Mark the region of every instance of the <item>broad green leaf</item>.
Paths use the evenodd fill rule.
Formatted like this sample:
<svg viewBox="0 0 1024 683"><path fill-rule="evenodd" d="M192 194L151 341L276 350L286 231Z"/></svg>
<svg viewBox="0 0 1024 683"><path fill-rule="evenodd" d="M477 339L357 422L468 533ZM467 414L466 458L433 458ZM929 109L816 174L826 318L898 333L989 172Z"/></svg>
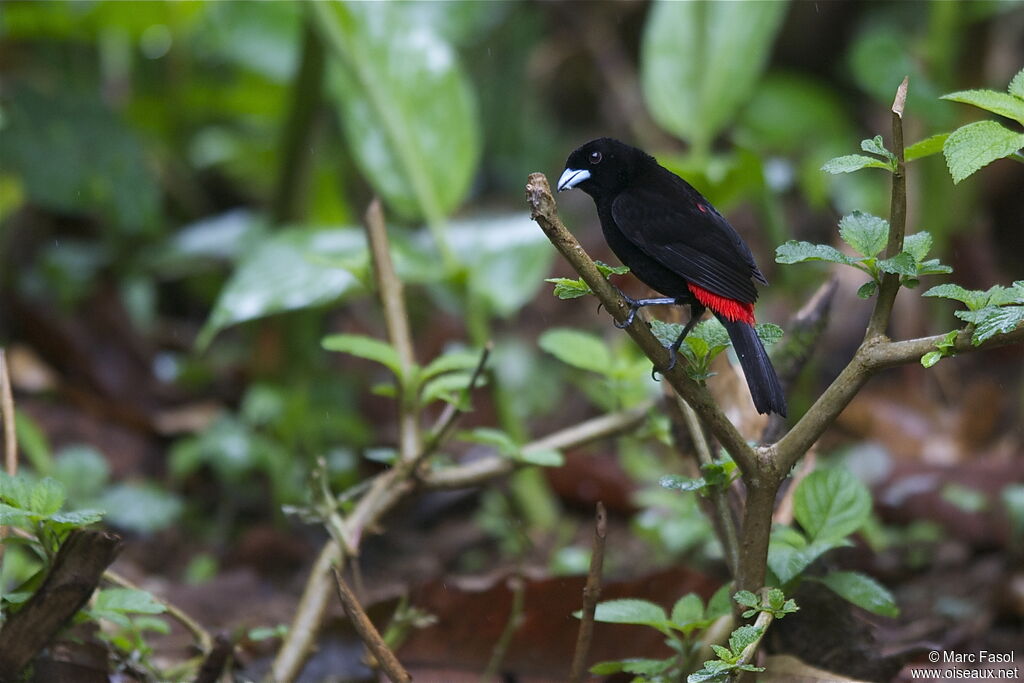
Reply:
<svg viewBox="0 0 1024 683"><path fill-rule="evenodd" d="M663 608L649 601L637 599L620 599L598 603L595 612L595 621L605 623L612 623L648 625L658 628L664 628L668 618Z"/></svg>
<svg viewBox="0 0 1024 683"><path fill-rule="evenodd" d="M72 445L62 448L54 460L53 477L62 483L66 488L68 504L72 506L93 500L100 495L110 476L110 468L105 458L93 446L83 445Z"/></svg>
<svg viewBox="0 0 1024 683"><path fill-rule="evenodd" d="M644 96L653 118L669 132L694 144L697 149L708 150L712 139L730 123L742 104L749 98L763 67L788 6L782 2L730 2L726 3L676 2L662 0L652 5L647 17L641 44L641 83Z"/></svg>
<svg viewBox="0 0 1024 683"><path fill-rule="evenodd" d="M24 527L30 523L28 514L24 509L0 502L0 526L15 526Z"/></svg>
<svg viewBox="0 0 1024 683"><path fill-rule="evenodd" d="M734 594L733 598L739 605L751 608L758 608L760 605L760 599L753 592L746 590L741 590Z"/></svg>
<svg viewBox="0 0 1024 683"><path fill-rule="evenodd" d="M22 411L15 409L15 426L17 442L22 451L37 473L44 476L52 475L53 467L52 451L46 434L32 418Z"/></svg>
<svg viewBox="0 0 1024 683"><path fill-rule="evenodd" d="M889 164L876 158L858 154L851 154L838 157L831 159L821 166L821 170L827 173L832 174L851 173L866 168L879 168L888 170L892 170Z"/></svg>
<svg viewBox="0 0 1024 683"><path fill-rule="evenodd" d="M918 274L918 268L917 263L913 256L909 252L904 251L889 259L882 259L877 261L877 266L880 271L887 273L909 276L914 276Z"/></svg>
<svg viewBox="0 0 1024 683"><path fill-rule="evenodd" d="M940 351L932 351L923 355L920 360L923 367L928 368L932 367L942 359L943 355Z"/></svg>
<svg viewBox="0 0 1024 683"><path fill-rule="evenodd" d="M929 297L938 297L950 299L962 302L971 310L976 310L984 306L989 298L989 293L977 290L968 290L961 286L953 283L946 283L931 288L922 294L922 296Z"/></svg>
<svg viewBox="0 0 1024 683"><path fill-rule="evenodd" d="M608 375L612 369L613 359L609 348L600 338L593 334L569 328L556 328L545 331L539 339L539 346L546 351L565 363L581 369L592 371L604 375Z"/></svg>
<svg viewBox="0 0 1024 683"><path fill-rule="evenodd" d="M673 659L669 658L662 660L643 658L629 658L622 661L622 671L640 676L655 676L669 669L674 663Z"/></svg>
<svg viewBox="0 0 1024 683"><path fill-rule="evenodd" d="M889 223L884 219L859 211L855 211L843 217L839 223L839 230L841 238L862 255L868 257L877 256L885 247L888 239L889 229Z"/></svg>
<svg viewBox="0 0 1024 683"><path fill-rule="evenodd" d="M943 95L942 99L969 104L1016 121L1024 126L1024 100L1011 94L989 90L965 90Z"/></svg>
<svg viewBox="0 0 1024 683"><path fill-rule="evenodd" d="M1024 306L988 306L977 311L956 311L955 313L959 318L975 324L975 328L972 337L972 344L977 345L998 334L1005 334L1015 330L1020 324L1024 323Z"/></svg>
<svg viewBox="0 0 1024 683"><path fill-rule="evenodd" d="M173 493L152 483L130 481L117 484L109 488L99 500L97 505L105 511L105 519L111 525L138 533L151 534L166 529L175 523L180 517L184 507L182 500Z"/></svg>
<svg viewBox="0 0 1024 683"><path fill-rule="evenodd" d="M941 264L938 259L930 259L925 261L918 263L918 270L917 275L919 276L935 274L948 274L953 272L952 266Z"/></svg>
<svg viewBox="0 0 1024 683"><path fill-rule="evenodd" d="M354 229L306 230L283 230L263 241L241 259L232 275L221 291L211 313L199 335L196 344L201 349L208 345L215 335L228 326L280 312L327 304L363 287L357 277L334 263L366 264L365 238L361 231Z"/></svg>
<svg viewBox="0 0 1024 683"><path fill-rule="evenodd" d="M99 510L88 509L63 512L59 512L51 515L50 520L55 523L71 525L77 527L86 526L100 521L104 517L104 512Z"/></svg>
<svg viewBox="0 0 1024 683"><path fill-rule="evenodd" d="M958 183L993 161L1009 156L1024 147L1024 134L1010 130L993 121L978 121L961 127L949 135L944 144L944 152L948 168L955 183Z"/></svg>
<svg viewBox="0 0 1024 683"><path fill-rule="evenodd" d="M29 502L29 509L34 513L45 517L56 513L63 505L66 495L63 485L54 479L46 477L35 484L32 489Z"/></svg>
<svg viewBox="0 0 1024 683"><path fill-rule="evenodd" d="M931 136L909 146L905 148L905 161L911 161L933 155L942 151L945 142L949 135L948 132Z"/></svg>
<svg viewBox="0 0 1024 683"><path fill-rule="evenodd" d="M726 583L717 590L709 600L705 615L706 619L713 620L725 615L731 613L732 607L730 596L731 588L730 584Z"/></svg>
<svg viewBox="0 0 1024 683"><path fill-rule="evenodd" d="M12 476L7 474L5 470L0 470L0 499L17 508L27 511L32 510L32 494L33 488L31 483L23 476Z"/></svg>
<svg viewBox="0 0 1024 683"><path fill-rule="evenodd" d="M468 189L480 153L481 137L474 92L453 48L431 26L418 20L399 3L362 3L320 2L309 5L333 62L327 76L329 97L339 112L342 130L358 165L389 206L407 218L425 218L429 224L438 224L461 202Z"/></svg>
<svg viewBox="0 0 1024 683"><path fill-rule="evenodd" d="M675 626L683 627L704 620L704 606L700 597L693 593L689 593L678 600L674 605L671 612L671 620Z"/></svg>
<svg viewBox="0 0 1024 683"><path fill-rule="evenodd" d="M890 591L870 577L859 572L845 571L834 571L822 577L820 581L846 600L866 610L882 616L894 618L898 616L899 610Z"/></svg>
<svg viewBox="0 0 1024 683"><path fill-rule="evenodd" d="M1019 98L1024 98L1024 69L1021 69L1013 78L1010 83L1008 89L1009 94Z"/></svg>
<svg viewBox="0 0 1024 683"><path fill-rule="evenodd" d="M799 575L823 554L837 547L848 545L845 541L818 541L800 546L793 545L773 538L769 547L768 566L783 585L788 583Z"/></svg>
<svg viewBox="0 0 1024 683"><path fill-rule="evenodd" d="M112 588L97 591L92 601L92 609L96 611L109 612L120 612L144 614L158 614L166 612L166 606L155 599L153 595L146 591L142 590L122 588Z"/></svg>
<svg viewBox="0 0 1024 683"><path fill-rule="evenodd" d="M776 248L776 262L783 264L792 264L810 261L823 261L849 265L853 265L857 261L831 246L822 244L814 244L803 241L790 240Z"/></svg>
<svg viewBox="0 0 1024 683"><path fill-rule="evenodd" d="M988 290L989 298L986 305L997 306L1001 306L1009 304L1024 304L1024 280L1020 280L1014 282L1011 286L1007 287L996 285Z"/></svg>
<svg viewBox="0 0 1024 683"><path fill-rule="evenodd" d="M922 262L932 247L933 241L931 235L926 231L921 231L904 237L903 251L910 253L917 262Z"/></svg>
<svg viewBox="0 0 1024 683"><path fill-rule="evenodd" d="M327 350L345 353L376 362L386 366L398 377L403 377L402 362L396 350L389 344L380 340L363 335L345 334L337 334L325 337L322 341L323 348Z"/></svg>
<svg viewBox="0 0 1024 683"><path fill-rule="evenodd" d="M756 323L755 328L756 334L764 346L771 346L780 340L784 333L781 327L772 323Z"/></svg>
<svg viewBox="0 0 1024 683"><path fill-rule="evenodd" d="M812 542L823 542L838 541L855 532L864 524L871 512L871 496L864 484L845 469L826 469L813 471L798 486L794 496L794 515Z"/></svg>

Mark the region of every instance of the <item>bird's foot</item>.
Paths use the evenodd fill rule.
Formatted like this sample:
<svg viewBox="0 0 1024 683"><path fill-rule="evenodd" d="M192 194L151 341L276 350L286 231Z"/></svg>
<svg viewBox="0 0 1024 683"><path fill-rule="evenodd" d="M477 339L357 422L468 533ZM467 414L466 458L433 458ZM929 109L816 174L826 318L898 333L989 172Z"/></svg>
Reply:
<svg viewBox="0 0 1024 683"><path fill-rule="evenodd" d="M664 297L641 299L634 299L620 292L620 294L629 306L629 310L624 321L615 321L615 326L621 329L629 326L634 321L637 311L643 307L653 305L674 305L679 303L677 299L672 297Z"/></svg>

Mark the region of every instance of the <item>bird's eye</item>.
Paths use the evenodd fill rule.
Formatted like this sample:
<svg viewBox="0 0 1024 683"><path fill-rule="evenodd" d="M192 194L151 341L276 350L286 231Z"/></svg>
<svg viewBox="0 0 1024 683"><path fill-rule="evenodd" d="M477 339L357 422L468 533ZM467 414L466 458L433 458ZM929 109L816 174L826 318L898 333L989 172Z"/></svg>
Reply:
<svg viewBox="0 0 1024 683"><path fill-rule="evenodd" d="M594 151L589 155L589 160L592 165L600 163L602 159L602 155L599 151Z"/></svg>

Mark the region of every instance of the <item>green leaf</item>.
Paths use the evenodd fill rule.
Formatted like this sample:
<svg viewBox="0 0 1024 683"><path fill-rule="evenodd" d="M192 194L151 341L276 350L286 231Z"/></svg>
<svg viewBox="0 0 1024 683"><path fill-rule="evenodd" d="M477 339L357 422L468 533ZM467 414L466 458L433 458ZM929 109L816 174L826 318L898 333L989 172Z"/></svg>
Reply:
<svg viewBox="0 0 1024 683"><path fill-rule="evenodd" d="M401 4L321 2L310 5L333 62L327 75L328 95L339 113L343 133L357 164L391 208L408 218L422 217L432 224L438 223L463 200L475 170L481 147L481 135L473 89L451 45Z"/></svg>
<svg viewBox="0 0 1024 683"><path fill-rule="evenodd" d="M429 380L422 387L420 397L421 403L425 405L436 400L442 400L459 406L464 392L468 387L473 373L467 372L452 372ZM484 384L482 377L477 380L477 386Z"/></svg>
<svg viewBox="0 0 1024 683"><path fill-rule="evenodd" d="M402 363L397 351L389 344L380 340L363 335L343 334L326 336L322 341L323 348L329 351L342 352L379 363L386 366L398 377L402 378Z"/></svg>
<svg viewBox="0 0 1024 683"><path fill-rule="evenodd" d="M919 232L906 236L904 241L903 251L910 253L916 261L921 262L926 257L932 246L933 242L931 235L926 231L919 231Z"/></svg>
<svg viewBox="0 0 1024 683"><path fill-rule="evenodd" d="M807 242L790 240L776 248L776 262L783 264L792 264L810 261L823 261L848 265L854 265L857 261L831 246L822 244L814 244Z"/></svg>
<svg viewBox="0 0 1024 683"><path fill-rule="evenodd" d="M905 148L905 161L909 162L917 159L922 158L936 154L943 150L944 144L949 135L948 132L931 136L909 146Z"/></svg>
<svg viewBox="0 0 1024 683"><path fill-rule="evenodd" d="M59 511L63 504L66 497L66 491L60 483L54 479L46 477L35 484L30 494L29 507L30 511L41 516L47 517Z"/></svg>
<svg viewBox="0 0 1024 683"><path fill-rule="evenodd" d="M0 526L17 526L23 528L30 525L31 521L27 511L19 507L15 507L5 503L0 502Z"/></svg>
<svg viewBox="0 0 1024 683"><path fill-rule="evenodd" d="M705 614L705 619L712 620L731 613L732 608L730 596L731 587L727 582L717 590L709 600Z"/></svg>
<svg viewBox="0 0 1024 683"><path fill-rule="evenodd" d="M757 641L763 632L763 628L752 625L744 625L734 630L729 639L729 645L730 649L733 653L738 655L749 645Z"/></svg>
<svg viewBox="0 0 1024 683"><path fill-rule="evenodd" d="M827 173L832 174L851 173L866 168L879 168L888 170L892 170L890 165L876 158L858 154L852 154L833 158L821 166L821 170Z"/></svg>
<svg viewBox="0 0 1024 683"><path fill-rule="evenodd" d="M772 323L757 323L755 326L755 331L762 344L766 346L771 346L781 339L784 333L781 327Z"/></svg>
<svg viewBox="0 0 1024 683"><path fill-rule="evenodd" d="M595 612L595 621L605 623L612 623L646 625L661 629L665 627L668 618L663 608L649 601L637 599L620 599L598 603Z"/></svg>
<svg viewBox="0 0 1024 683"><path fill-rule="evenodd" d="M818 541L800 546L791 544L773 537L769 547L768 566L784 586L799 575L823 554L837 547L848 545L846 541Z"/></svg>
<svg viewBox="0 0 1024 683"><path fill-rule="evenodd" d="M1011 94L989 90L968 90L959 91L941 96L942 99L969 104L1016 121L1024 126L1024 100Z"/></svg>
<svg viewBox="0 0 1024 683"><path fill-rule="evenodd" d="M526 464L549 467L559 467L563 466L565 462L564 457L560 451L553 449L522 449L514 453L512 457L516 460Z"/></svg>
<svg viewBox="0 0 1024 683"><path fill-rule="evenodd" d="M975 328L972 337L972 344L976 346L998 334L1004 334L1014 331L1020 324L1024 323L1024 306L989 306L977 311L956 311L955 313L959 318L975 324Z"/></svg>
<svg viewBox="0 0 1024 683"><path fill-rule="evenodd" d="M520 445L506 432L498 429L486 427L478 427L471 430L460 432L459 436L459 440L491 446L495 448L503 455L510 457L520 451Z"/></svg>
<svg viewBox="0 0 1024 683"><path fill-rule="evenodd" d="M699 491L706 487L707 483L703 477L693 478L685 477L678 475L664 475L659 480L659 485L664 488L672 490L685 491Z"/></svg>
<svg viewBox="0 0 1024 683"><path fill-rule="evenodd" d="M1014 282L1010 287L1005 287L998 285L991 287L988 291L989 297L987 303L990 306L1002 306L1010 304L1024 304L1024 280Z"/></svg>
<svg viewBox="0 0 1024 683"><path fill-rule="evenodd" d="M421 381L425 381L441 374L460 371L472 371L479 365L481 353L468 350L461 349L447 352L437 357L424 367L419 376Z"/></svg>
<svg viewBox="0 0 1024 683"><path fill-rule="evenodd" d="M106 519L112 525L138 533L149 534L164 530L174 524L180 517L184 506L181 499L173 493L152 483L142 482L123 482L110 487L97 502L104 511Z"/></svg>
<svg viewBox="0 0 1024 683"><path fill-rule="evenodd" d="M546 331L541 335L538 342L540 347L563 362L577 368L594 372L607 376L612 372L613 359L609 349L602 339L593 334L569 328L555 328Z"/></svg>
<svg viewBox="0 0 1024 683"><path fill-rule="evenodd" d="M576 279L564 278L548 278L544 281L555 284L553 294L560 299L564 300L578 298L592 293L590 287L580 278Z"/></svg>
<svg viewBox="0 0 1024 683"><path fill-rule="evenodd" d="M51 448L46 435L35 421L25 413L16 409L15 414L15 426L17 443L37 473L44 476L52 475L53 463Z"/></svg>
<svg viewBox="0 0 1024 683"><path fill-rule="evenodd" d="M947 283L941 285L935 286L923 293L922 296L929 297L938 297L956 300L962 302L971 310L977 310L985 305L989 298L989 293L976 290L968 290L961 286L953 283Z"/></svg>
<svg viewBox="0 0 1024 683"><path fill-rule="evenodd" d="M612 266L600 260L595 260L594 262L597 268L606 279L611 275L624 275L630 271L629 267L623 265L617 266Z"/></svg>
<svg viewBox="0 0 1024 683"><path fill-rule="evenodd" d="M865 299L869 298L875 294L878 288L878 283L874 279L865 283L858 289L856 293L859 298Z"/></svg>
<svg viewBox="0 0 1024 683"><path fill-rule="evenodd" d="M110 477L110 468L105 458L93 446L81 445L70 445L61 449L54 459L53 477L66 486L68 505L82 504L93 500L101 494Z"/></svg>
<svg viewBox="0 0 1024 683"><path fill-rule="evenodd" d="M932 367L942 359L943 355L940 351L932 351L923 355L920 360L923 367L928 368Z"/></svg>
<svg viewBox="0 0 1024 683"><path fill-rule="evenodd" d="M846 571L835 571L826 575L819 580L842 598L864 609L876 614L887 617L894 618L898 616L899 610L891 593L883 586L870 577L858 572Z"/></svg>
<svg viewBox="0 0 1024 683"><path fill-rule="evenodd" d="M641 85L648 108L656 122L671 133L692 143L699 149L708 149L712 140L728 125L753 92L787 8L786 2L683 3L662 0L654 4L647 17L641 44Z"/></svg>
<svg viewBox="0 0 1024 683"><path fill-rule="evenodd" d="M672 609L670 618L674 625L681 627L685 627L694 623L704 621L704 606L700 597L693 593L689 593L680 598L674 605Z"/></svg>
<svg viewBox="0 0 1024 683"><path fill-rule="evenodd" d="M1024 134L1012 131L993 121L978 121L961 127L952 133L946 141L943 148L948 168L955 183L958 183L993 161L1012 155L1024 146Z"/></svg>
<svg viewBox="0 0 1024 683"><path fill-rule="evenodd" d="M858 211L854 212L843 217L839 223L839 230L841 238L846 242L857 252L866 257L876 257L885 247L888 239L889 229L888 221L870 214Z"/></svg>
<svg viewBox="0 0 1024 683"><path fill-rule="evenodd" d="M99 612L117 612L147 614L158 614L166 612L166 606L155 599L151 593L143 590L120 588L97 590L92 603L92 610Z"/></svg>
<svg viewBox="0 0 1024 683"><path fill-rule="evenodd" d="M1024 98L1024 68L1014 76L1009 85L1008 90L1009 94L1019 98Z"/></svg>
<svg viewBox="0 0 1024 683"><path fill-rule="evenodd" d="M758 608L760 605L760 600L753 592L746 590L741 590L734 594L733 598L739 605L751 608Z"/></svg>
<svg viewBox="0 0 1024 683"><path fill-rule="evenodd" d="M864 484L845 469L815 470L799 484L794 495L794 515L812 542L823 542L838 541L855 532L867 521L871 511L871 496Z"/></svg>
<svg viewBox="0 0 1024 683"><path fill-rule="evenodd" d="M33 488L30 482L22 476L10 476L4 470L0 470L0 500L5 501L14 507L27 511L32 510L32 494Z"/></svg>
<svg viewBox="0 0 1024 683"><path fill-rule="evenodd" d="M904 251L891 258L878 260L877 265L878 269L883 272L908 276L915 276L918 272L917 263L913 256L908 252Z"/></svg>
<svg viewBox="0 0 1024 683"><path fill-rule="evenodd" d="M222 290L196 342L197 348L205 348L217 333L229 326L280 312L327 304L362 288L362 283L351 272L331 262L344 262L354 265L366 263L365 238L360 230L340 229L314 231L293 229L280 231L245 254Z"/></svg>
<svg viewBox="0 0 1024 683"><path fill-rule="evenodd" d="M76 527L83 527L97 522L101 520L105 513L100 510L87 509L81 510L53 513L50 517L50 521L61 524L64 524Z"/></svg>
<svg viewBox="0 0 1024 683"><path fill-rule="evenodd" d="M895 155L885 147L881 135L876 135L875 138L862 140L861 145L861 150L884 157L889 163L889 168L894 170L896 165L897 160Z"/></svg>

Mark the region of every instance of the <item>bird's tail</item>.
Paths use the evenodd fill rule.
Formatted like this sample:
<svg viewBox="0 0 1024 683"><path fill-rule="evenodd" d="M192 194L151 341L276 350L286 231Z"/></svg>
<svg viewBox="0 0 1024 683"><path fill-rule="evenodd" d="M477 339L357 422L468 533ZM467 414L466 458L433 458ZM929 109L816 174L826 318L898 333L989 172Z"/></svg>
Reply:
<svg viewBox="0 0 1024 683"><path fill-rule="evenodd" d="M782 386L763 345L757 335L753 326L743 321L731 321L723 316L716 316L727 330L742 367L755 407L760 414L773 413L786 417L786 402Z"/></svg>

